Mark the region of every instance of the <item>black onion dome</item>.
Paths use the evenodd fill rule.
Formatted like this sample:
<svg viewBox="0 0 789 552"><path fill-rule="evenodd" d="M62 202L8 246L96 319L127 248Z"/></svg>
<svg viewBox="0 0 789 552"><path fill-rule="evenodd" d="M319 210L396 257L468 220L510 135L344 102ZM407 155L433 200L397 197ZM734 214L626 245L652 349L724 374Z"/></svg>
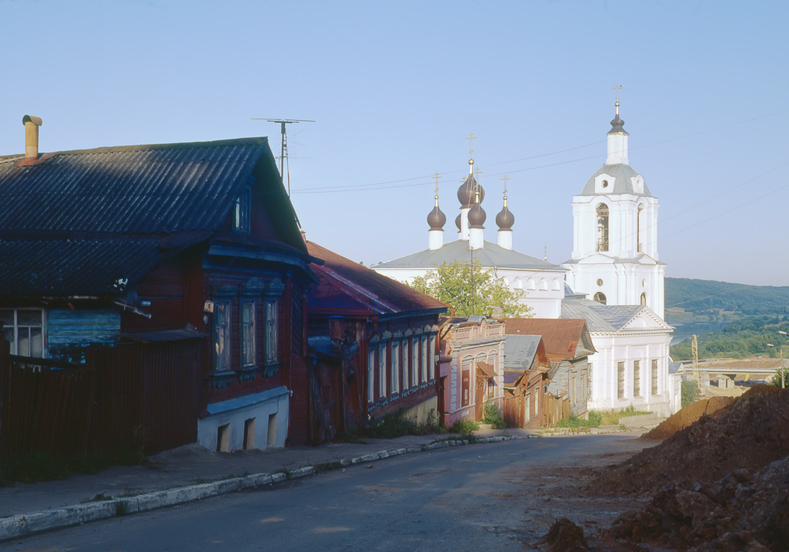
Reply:
<svg viewBox="0 0 789 552"><path fill-rule="evenodd" d="M461 216L459 213L455 220L456 227L460 230L462 229L461 226L462 225Z"/></svg>
<svg viewBox="0 0 789 552"><path fill-rule="evenodd" d="M497 215L496 218L496 223L501 230L510 230L514 224L515 219L513 214L509 211L507 206L505 204L503 208Z"/></svg>
<svg viewBox="0 0 789 552"><path fill-rule="evenodd" d="M614 119L610 121L612 127L608 134L623 134L627 135L628 133L623 129L624 121L619 117L618 108Z"/></svg>
<svg viewBox="0 0 789 552"><path fill-rule="evenodd" d="M474 228L478 228L482 227L486 219L486 214L480 203L476 203L469 209L468 217L469 227Z"/></svg>
<svg viewBox="0 0 789 552"><path fill-rule="evenodd" d="M437 204L427 217L427 221L429 225L431 230L442 230L446 222L446 216L440 209Z"/></svg>
<svg viewBox="0 0 789 552"><path fill-rule="evenodd" d="M484 201L484 190L482 186L477 184L476 180L473 175L469 175L465 182L458 188L457 197L463 209L471 207L475 200L475 195L478 189L480 196L480 202Z"/></svg>

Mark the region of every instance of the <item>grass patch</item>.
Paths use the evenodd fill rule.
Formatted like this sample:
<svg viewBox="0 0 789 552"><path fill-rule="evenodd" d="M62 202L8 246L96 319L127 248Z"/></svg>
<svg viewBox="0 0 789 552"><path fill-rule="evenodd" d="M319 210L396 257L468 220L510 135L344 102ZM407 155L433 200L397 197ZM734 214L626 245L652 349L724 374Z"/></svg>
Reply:
<svg viewBox="0 0 789 552"><path fill-rule="evenodd" d="M493 429L503 429L507 427L502 415L501 409L493 402L488 402L484 405L482 423L490 424Z"/></svg>
<svg viewBox="0 0 789 552"><path fill-rule="evenodd" d="M449 433L470 434L479 429L479 425L476 421L469 419L460 419L455 421L449 429Z"/></svg>
<svg viewBox="0 0 789 552"><path fill-rule="evenodd" d="M139 449L127 449L112 454L100 453L95 453L88 455L75 455L69 458L62 458L39 451L34 451L12 455L0 466L0 484L11 482L31 483L65 479L70 473L89 474L96 474L113 465L139 465L148 461L145 455Z"/></svg>

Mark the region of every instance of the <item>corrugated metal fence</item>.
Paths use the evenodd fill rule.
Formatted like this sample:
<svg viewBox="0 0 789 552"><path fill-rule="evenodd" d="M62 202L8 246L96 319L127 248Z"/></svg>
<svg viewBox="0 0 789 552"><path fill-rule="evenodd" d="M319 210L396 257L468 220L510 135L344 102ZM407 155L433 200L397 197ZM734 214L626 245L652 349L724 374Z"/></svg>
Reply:
<svg viewBox="0 0 789 552"><path fill-rule="evenodd" d="M60 458L97 452L114 453L141 448L147 455L196 441L199 403L199 378L201 342L198 338L158 343L131 343L89 350L85 366L42 359L33 359L0 353L0 453L2 457L34 451L39 451Z"/></svg>

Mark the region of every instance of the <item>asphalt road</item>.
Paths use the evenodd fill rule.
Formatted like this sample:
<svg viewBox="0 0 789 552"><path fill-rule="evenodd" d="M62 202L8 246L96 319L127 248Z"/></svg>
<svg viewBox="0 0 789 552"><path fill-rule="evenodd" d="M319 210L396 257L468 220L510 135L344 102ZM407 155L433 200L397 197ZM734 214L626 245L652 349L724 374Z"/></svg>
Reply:
<svg viewBox="0 0 789 552"><path fill-rule="evenodd" d="M643 445L627 435L598 436L524 440L442 449L433 452L398 456L366 466L358 466L267 487L149 513L118 518L5 543L4 549L15 551L198 551L209 550L256 551L261 550L292 551L436 551L523 550L523 543L547 532L551 517L535 515L540 509L530 502L530 491L544 468L560 466L570 467L606 463L604 455L620 451L638 451Z"/></svg>

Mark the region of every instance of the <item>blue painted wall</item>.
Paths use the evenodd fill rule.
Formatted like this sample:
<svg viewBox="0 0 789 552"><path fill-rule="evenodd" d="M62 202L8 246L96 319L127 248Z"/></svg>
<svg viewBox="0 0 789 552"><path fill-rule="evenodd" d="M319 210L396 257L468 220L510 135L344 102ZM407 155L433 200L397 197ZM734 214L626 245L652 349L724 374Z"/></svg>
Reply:
<svg viewBox="0 0 789 552"><path fill-rule="evenodd" d="M78 351L92 344L105 344L115 342L120 331L120 322L121 318L119 309L50 309L47 313L47 344L49 357L80 362L85 360Z"/></svg>

